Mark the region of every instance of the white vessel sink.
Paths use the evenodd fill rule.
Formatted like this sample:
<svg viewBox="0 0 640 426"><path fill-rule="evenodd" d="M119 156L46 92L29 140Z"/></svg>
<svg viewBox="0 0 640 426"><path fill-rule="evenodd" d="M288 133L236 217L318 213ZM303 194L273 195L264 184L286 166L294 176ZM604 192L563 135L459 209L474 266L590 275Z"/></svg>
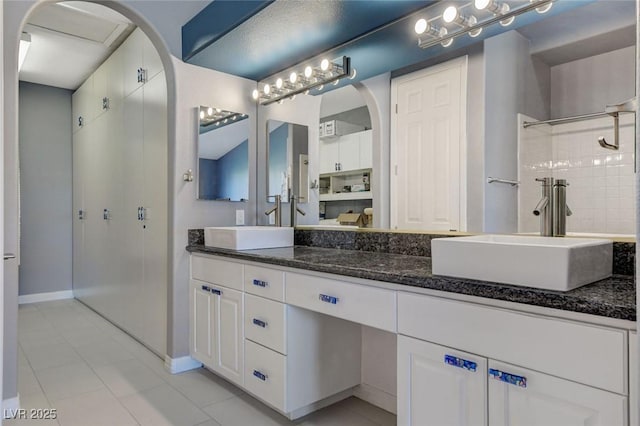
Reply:
<svg viewBox="0 0 640 426"><path fill-rule="evenodd" d="M468 237L440 238L432 240L432 264L433 274L495 282L561 291L567 291L611 276L613 244L609 239L563 238L512 235L482 235Z"/></svg>
<svg viewBox="0 0 640 426"><path fill-rule="evenodd" d="M205 246L237 250L243 250L267 248L288 247L293 246L293 227L255 226L233 226L231 227L210 227L204 228L204 232Z"/></svg>

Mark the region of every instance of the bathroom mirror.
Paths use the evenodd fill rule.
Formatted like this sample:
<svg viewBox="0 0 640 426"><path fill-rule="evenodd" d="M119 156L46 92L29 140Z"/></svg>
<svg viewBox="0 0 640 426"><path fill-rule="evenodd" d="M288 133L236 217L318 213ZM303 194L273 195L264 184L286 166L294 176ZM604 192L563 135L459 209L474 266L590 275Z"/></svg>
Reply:
<svg viewBox="0 0 640 426"><path fill-rule="evenodd" d="M308 165L309 143L309 131L307 126L274 120L267 120L267 179L266 188L269 202L273 201L273 196L280 195L282 202L288 202L291 195L296 196L299 203L307 203L309 187Z"/></svg>
<svg viewBox="0 0 640 426"><path fill-rule="evenodd" d="M228 201L247 201L249 196L249 163L248 142L250 125L248 115L214 107L200 106L198 110L198 144L197 148L198 160L196 177L198 181L198 199L203 200Z"/></svg>

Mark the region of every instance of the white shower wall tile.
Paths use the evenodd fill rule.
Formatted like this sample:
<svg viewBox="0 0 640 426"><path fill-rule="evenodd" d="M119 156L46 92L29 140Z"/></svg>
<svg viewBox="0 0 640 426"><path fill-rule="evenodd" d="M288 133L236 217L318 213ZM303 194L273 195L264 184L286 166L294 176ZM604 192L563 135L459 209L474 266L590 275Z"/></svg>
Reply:
<svg viewBox="0 0 640 426"><path fill-rule="evenodd" d="M518 154L519 160L519 232L535 232L539 230L539 219L530 212L540 199L540 184L534 179L546 176L568 180L567 202L574 214L567 219L567 232L631 234L635 233L635 191L633 142L634 134L634 115L627 114L620 117L620 151L611 151L600 147L596 140L602 135L610 144L613 140L613 120L609 117L552 126L544 125L522 129L522 121L534 121L536 119L519 114Z"/></svg>

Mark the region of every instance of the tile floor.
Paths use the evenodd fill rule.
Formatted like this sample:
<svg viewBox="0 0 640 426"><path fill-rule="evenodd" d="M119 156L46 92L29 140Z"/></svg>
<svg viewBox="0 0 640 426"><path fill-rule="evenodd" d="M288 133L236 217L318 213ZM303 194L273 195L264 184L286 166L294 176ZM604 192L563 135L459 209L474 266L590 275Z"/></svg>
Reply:
<svg viewBox="0 0 640 426"><path fill-rule="evenodd" d="M350 398L293 422L275 412L234 386L203 369L172 375L165 371L162 360L133 339L78 301L65 300L25 305L19 307L19 391L22 408L31 409L56 408L57 420L7 420L4 425L35 425L90 426L108 425L253 426L303 425L308 426L389 426L397 424L395 416L356 398Z"/></svg>

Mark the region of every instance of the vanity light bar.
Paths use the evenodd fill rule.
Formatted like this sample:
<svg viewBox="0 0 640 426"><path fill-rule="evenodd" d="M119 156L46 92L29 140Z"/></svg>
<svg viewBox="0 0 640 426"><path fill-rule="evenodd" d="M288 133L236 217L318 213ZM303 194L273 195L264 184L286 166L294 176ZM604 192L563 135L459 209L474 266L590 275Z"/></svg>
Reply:
<svg viewBox="0 0 640 426"><path fill-rule="evenodd" d="M247 114L238 113L214 108L201 106L199 110L200 127L206 128L215 127L222 127L248 118Z"/></svg>
<svg viewBox="0 0 640 426"><path fill-rule="evenodd" d="M426 40L418 39L418 46L423 49L427 49L436 45L441 44L446 47L452 44L455 38L465 34L476 36L481 32L483 28L494 24L500 22L503 26L508 23L511 23L515 17L535 9L539 13L544 13L548 11L555 0L531 0L523 6L508 11L504 8L505 13L497 13L488 8L483 10L494 15L484 20L480 20L471 26L468 21L458 29L448 32L443 32L437 35L432 32L428 32L429 39ZM445 26L447 22L441 17Z"/></svg>
<svg viewBox="0 0 640 426"><path fill-rule="evenodd" d="M290 70L283 72L281 76L273 76L266 80L258 83L258 89L253 90L252 97L261 105L267 105L277 102L281 102L285 99L289 98L293 99L298 94L303 93L308 94L311 90L315 89L319 91L323 89L325 85L332 83L337 84L341 78L348 77L352 79L355 77L355 69L352 69L350 57L344 56L337 62L323 59L316 66L306 65L300 73L297 69Z"/></svg>

